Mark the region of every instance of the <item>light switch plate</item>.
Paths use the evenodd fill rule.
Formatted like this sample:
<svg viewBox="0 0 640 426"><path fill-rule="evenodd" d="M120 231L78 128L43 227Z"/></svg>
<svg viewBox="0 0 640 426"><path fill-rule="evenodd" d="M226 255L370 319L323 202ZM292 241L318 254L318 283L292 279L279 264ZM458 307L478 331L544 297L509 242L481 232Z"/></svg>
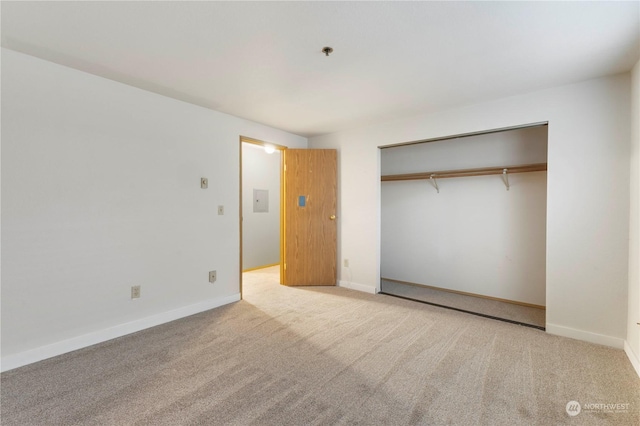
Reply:
<svg viewBox="0 0 640 426"><path fill-rule="evenodd" d="M217 277L217 272L215 271L210 271L209 274L209 281L210 283L214 283L216 281Z"/></svg>
<svg viewBox="0 0 640 426"><path fill-rule="evenodd" d="M224 215L224 207L223 205L219 205L218 208L218 215Z"/></svg>
<svg viewBox="0 0 640 426"><path fill-rule="evenodd" d="M208 187L208 179L203 177L202 179L201 177L201 188L203 189L207 189Z"/></svg>

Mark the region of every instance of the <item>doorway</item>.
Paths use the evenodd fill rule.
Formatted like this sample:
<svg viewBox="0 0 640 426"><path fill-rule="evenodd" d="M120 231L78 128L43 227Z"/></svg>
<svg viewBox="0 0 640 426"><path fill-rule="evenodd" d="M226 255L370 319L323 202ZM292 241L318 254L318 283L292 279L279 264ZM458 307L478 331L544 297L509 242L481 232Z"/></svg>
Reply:
<svg viewBox="0 0 640 426"><path fill-rule="evenodd" d="M279 283L288 286L336 286L337 254L337 151L333 149L288 149L283 146L241 136L240 144L240 294L243 295L243 272L279 265ZM246 254L258 246L265 246L259 236L257 244L255 236L271 235L268 253L252 254L251 260ZM250 174L263 167L264 163L271 163L269 173L259 174L250 183ZM248 158L254 155L264 160L258 160L251 165L247 164ZM271 181L270 186L265 186L267 179ZM270 157L277 152L278 156ZM265 160L274 157L273 161Z"/></svg>
<svg viewBox="0 0 640 426"><path fill-rule="evenodd" d="M282 252L282 220L281 216L282 200L282 152L286 147L247 137L241 136L240 141L240 293L242 298L243 290L243 274L248 272L267 269L273 273L275 267L281 264ZM278 269L278 281L281 282L281 275Z"/></svg>

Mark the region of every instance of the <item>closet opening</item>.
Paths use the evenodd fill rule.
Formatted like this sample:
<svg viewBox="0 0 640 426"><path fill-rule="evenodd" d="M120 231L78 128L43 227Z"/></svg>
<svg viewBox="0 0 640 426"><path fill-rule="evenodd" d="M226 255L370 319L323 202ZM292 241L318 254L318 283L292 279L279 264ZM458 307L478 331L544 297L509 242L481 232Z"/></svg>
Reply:
<svg viewBox="0 0 640 426"><path fill-rule="evenodd" d="M381 293L545 330L546 322L546 229L548 124L543 122L528 125L413 142L381 147Z"/></svg>

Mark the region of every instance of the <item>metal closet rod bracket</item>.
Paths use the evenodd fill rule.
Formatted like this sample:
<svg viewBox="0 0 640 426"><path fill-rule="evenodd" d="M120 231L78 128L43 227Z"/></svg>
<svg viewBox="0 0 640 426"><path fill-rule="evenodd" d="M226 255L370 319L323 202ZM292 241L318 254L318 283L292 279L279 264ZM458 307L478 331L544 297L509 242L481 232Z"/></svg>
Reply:
<svg viewBox="0 0 640 426"><path fill-rule="evenodd" d="M430 177L430 181L431 183L437 191L438 194L439 192L439 188L437 183L436 176L435 174L431 174Z"/></svg>
<svg viewBox="0 0 640 426"><path fill-rule="evenodd" d="M506 168L504 168L502 172L502 178L505 185L507 192L510 188L508 176L508 169Z"/></svg>
<svg viewBox="0 0 640 426"><path fill-rule="evenodd" d="M507 191L511 188L510 187L508 175L508 170L509 169L505 168L502 170L502 174L501 176L504 183ZM429 178L430 181L433 187L436 189L437 193L439 193L439 187L437 181L437 175L435 174L431 174Z"/></svg>

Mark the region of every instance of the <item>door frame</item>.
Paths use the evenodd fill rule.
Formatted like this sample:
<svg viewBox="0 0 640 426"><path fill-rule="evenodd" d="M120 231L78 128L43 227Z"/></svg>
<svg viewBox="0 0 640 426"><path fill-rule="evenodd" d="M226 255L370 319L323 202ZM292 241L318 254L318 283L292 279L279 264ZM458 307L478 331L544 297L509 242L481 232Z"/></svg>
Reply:
<svg viewBox="0 0 640 426"><path fill-rule="evenodd" d="M280 156L281 163L280 172L280 283L283 283L284 271L284 266L283 262L284 254L284 200L284 166L283 151L287 149L286 146L241 135L239 137L239 161L240 165L239 170L239 235L240 242L239 247L239 285L240 299L243 299L243 159L242 153L243 143L247 143L264 147L271 146L277 151Z"/></svg>

